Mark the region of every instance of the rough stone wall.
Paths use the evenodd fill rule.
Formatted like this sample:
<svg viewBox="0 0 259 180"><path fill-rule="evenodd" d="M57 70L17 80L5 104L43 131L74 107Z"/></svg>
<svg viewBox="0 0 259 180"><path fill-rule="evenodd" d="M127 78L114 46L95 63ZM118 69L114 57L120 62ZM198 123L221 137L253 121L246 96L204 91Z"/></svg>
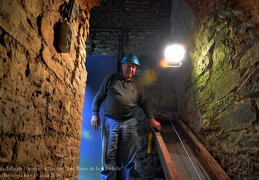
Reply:
<svg viewBox="0 0 259 180"><path fill-rule="evenodd" d="M141 61L147 63L151 61L155 61L159 58L161 58L161 51L166 44L167 43L168 33L170 29L169 23L170 9L170 0L166 0L160 1L159 0L151 1L147 0L143 1L139 1L133 0L128 1L122 0L124 1L104 1L100 7L101 8L92 9L91 13L95 14L95 16L92 16L90 20L91 25L91 29L108 30L112 31L111 30L120 30L121 35L122 35L121 39L123 48L122 49L122 54L130 53L134 53L141 58ZM92 48L88 53L94 52L100 48L100 44L109 48L111 44L107 44L103 38L98 41L92 41ZM98 36L97 31L89 36L95 38L93 39L98 40ZM117 46L116 44L113 45Z"/></svg>
<svg viewBox="0 0 259 180"><path fill-rule="evenodd" d="M19 177L29 179L77 179L78 168L79 164L79 151L81 135L81 130L82 112L87 73L84 65L86 56L85 45L85 40L88 35L90 11L91 6L98 5L98 0L89 2L85 1L75 1L75 3L69 25L72 32L70 53L61 53L57 45L59 40L60 25L65 22L66 7L69 1L18 1L6 0L0 2L0 114L0 177L7 179L15 179Z"/></svg>
<svg viewBox="0 0 259 180"><path fill-rule="evenodd" d="M178 102L178 107L180 116L188 125L198 137L232 179L258 179L259 165L258 147L259 129L259 92L258 82L259 76L259 54L258 5L258 1L199 1L199 3L191 1L187 1L192 9L185 8L187 12L179 12L179 6L172 6L172 24L174 24L174 16L182 16L178 14L192 14L196 21L193 32L190 32L192 43L189 43L190 54L185 60L183 66L177 71L178 75L175 78L175 84ZM174 26L171 31L178 32L183 26ZM189 6L182 1L181 1L184 6ZM187 38L186 42L190 42Z"/></svg>

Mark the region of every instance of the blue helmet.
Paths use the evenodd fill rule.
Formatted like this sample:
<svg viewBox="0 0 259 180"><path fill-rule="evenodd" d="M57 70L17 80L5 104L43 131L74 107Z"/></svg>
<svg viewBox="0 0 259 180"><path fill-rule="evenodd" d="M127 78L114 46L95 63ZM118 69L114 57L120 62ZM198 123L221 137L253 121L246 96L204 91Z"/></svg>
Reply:
<svg viewBox="0 0 259 180"><path fill-rule="evenodd" d="M121 63L129 63L134 64L138 66L140 66L139 59L137 58L138 57L133 54L128 54L126 55L125 55L121 61Z"/></svg>

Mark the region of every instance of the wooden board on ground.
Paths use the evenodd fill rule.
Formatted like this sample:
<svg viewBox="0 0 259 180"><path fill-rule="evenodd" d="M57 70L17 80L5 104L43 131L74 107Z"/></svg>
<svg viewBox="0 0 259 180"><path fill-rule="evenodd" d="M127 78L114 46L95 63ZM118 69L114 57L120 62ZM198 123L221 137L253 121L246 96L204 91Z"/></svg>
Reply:
<svg viewBox="0 0 259 180"><path fill-rule="evenodd" d="M189 179L211 179L205 170L198 161L189 146L184 139L181 138L181 134L179 131L178 133L180 137L183 144L183 146L181 143L177 135L172 127L173 126L163 126L163 128L161 132L160 132L164 142L170 155L170 157L175 167L177 172L179 175L180 179L188 180Z"/></svg>
<svg viewBox="0 0 259 180"><path fill-rule="evenodd" d="M221 179L230 180L229 176L225 172L221 167L201 143L184 123L180 119L177 123L177 129L173 126L172 122L164 124L163 125L161 132L155 132L155 142L158 152L164 171L167 180L176 179L178 180L181 179L187 180L192 179L209 179Z"/></svg>

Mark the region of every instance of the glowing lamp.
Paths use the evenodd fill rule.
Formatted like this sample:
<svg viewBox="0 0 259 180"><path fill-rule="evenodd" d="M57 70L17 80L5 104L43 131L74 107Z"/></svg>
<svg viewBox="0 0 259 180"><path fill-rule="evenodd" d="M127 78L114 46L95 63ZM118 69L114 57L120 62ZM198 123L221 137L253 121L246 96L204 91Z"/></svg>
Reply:
<svg viewBox="0 0 259 180"><path fill-rule="evenodd" d="M182 64L181 60L182 61L185 55L185 49L182 45L176 44L168 46L165 50L165 59L163 63L163 66L166 67L180 67Z"/></svg>

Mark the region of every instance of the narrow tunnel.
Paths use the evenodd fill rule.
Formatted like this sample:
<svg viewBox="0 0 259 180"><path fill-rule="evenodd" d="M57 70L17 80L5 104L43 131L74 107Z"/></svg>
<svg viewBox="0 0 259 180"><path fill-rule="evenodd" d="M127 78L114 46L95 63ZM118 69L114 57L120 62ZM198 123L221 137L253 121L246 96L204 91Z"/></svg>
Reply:
<svg viewBox="0 0 259 180"><path fill-rule="evenodd" d="M129 53L134 53L140 61L141 66L137 68L135 77L143 83L146 94L152 105L154 118L162 124L161 132L150 130L148 120L142 109L137 109L138 150L135 159L135 170L139 180L159 179L258 179L259 99L258 74L259 46L259 2L254 0L223 0L213 1L201 0L197 1L187 0L147 0L143 1L131 0L109 0L23 1L5 0L0 2L0 137L0 177L7 179L81 179L91 180L100 179L101 163L101 132L92 130L90 126L91 114L90 109L93 98L104 76L112 72L118 72L122 57ZM187 52L178 67L165 67L165 48L172 44L181 44ZM179 150L180 156L176 155L176 148L183 146L175 133L174 128L180 135L193 163L197 162L197 166L192 168L205 176L184 173L181 164L176 162L171 166L171 160L186 159L185 150ZM153 136L151 153L148 145L150 132ZM212 163L204 166L204 161ZM197 156L193 157L189 149ZM205 156L210 160L201 160ZM219 174L225 174L217 177L215 172ZM172 123L168 128L168 122Z"/></svg>

